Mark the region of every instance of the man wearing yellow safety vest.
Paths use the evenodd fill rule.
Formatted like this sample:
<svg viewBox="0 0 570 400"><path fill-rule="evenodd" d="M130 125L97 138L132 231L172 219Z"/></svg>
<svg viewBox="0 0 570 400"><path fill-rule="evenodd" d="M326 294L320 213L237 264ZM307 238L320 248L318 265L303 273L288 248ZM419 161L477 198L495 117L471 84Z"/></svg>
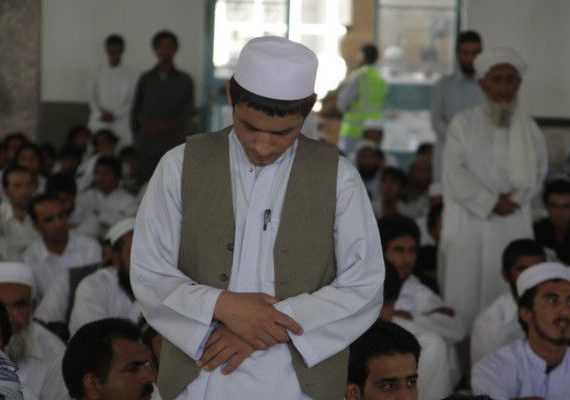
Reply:
<svg viewBox="0 0 570 400"><path fill-rule="evenodd" d="M363 122L367 119L376 119L381 117L383 105L388 89L387 85L374 65L378 58L378 50L374 44L366 44L361 48L359 58L360 56L359 68L353 72L339 90L337 105L338 109L343 113L343 119L341 127L341 139L340 146L344 153L348 154L352 152L356 143L362 134L363 128Z"/></svg>

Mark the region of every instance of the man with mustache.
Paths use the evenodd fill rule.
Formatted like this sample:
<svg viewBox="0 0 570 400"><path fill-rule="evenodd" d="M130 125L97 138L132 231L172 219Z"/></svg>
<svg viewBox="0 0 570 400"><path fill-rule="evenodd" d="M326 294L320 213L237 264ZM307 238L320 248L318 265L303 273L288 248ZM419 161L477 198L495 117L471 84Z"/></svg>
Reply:
<svg viewBox="0 0 570 400"><path fill-rule="evenodd" d="M152 394L155 377L150 365L148 349L140 341L140 332L130 321L119 319L103 319L83 326L70 340L63 359L63 374L66 386L71 397L78 400L150 400Z"/></svg>
<svg viewBox="0 0 570 400"><path fill-rule="evenodd" d="M69 328L72 335L82 326L89 322L112 317L124 318L136 323L140 316L140 306L135 300L129 278L130 264L130 256L134 225L134 218L121 220L111 228L107 236L113 249L113 267L103 268L84 278L78 286L75 295L75 299L69 322Z"/></svg>
<svg viewBox="0 0 570 400"><path fill-rule="evenodd" d="M539 192L547 170L548 160L543 136L534 121L523 112L518 105L517 96L527 64L515 50L507 48L497 48L484 52L475 59L475 68L480 84L487 98L482 104L459 114L453 119L446 136L443 164L444 209L440 248L442 262L438 267L438 277L445 301L456 308L469 332L476 315L508 289L507 283L497 278L500 269L502 252L507 245L514 240L533 236L532 227L531 202Z"/></svg>
<svg viewBox="0 0 570 400"><path fill-rule="evenodd" d="M49 400L60 400L69 398L65 392L61 370L61 362L65 348L63 343L54 335L42 326L30 320L36 303L33 298L34 282L31 266L22 263L2 262L0 266L0 302L6 307L12 330L12 336L4 350L10 358L18 366L18 376L22 385L24 397L28 399Z"/></svg>
<svg viewBox="0 0 570 400"><path fill-rule="evenodd" d="M497 351L485 357L474 365L471 378L473 391L480 394L487 394L496 400L525 399L570 399L569 373L570 369L570 353L567 348L570 338L570 270L560 263L546 262L529 268L522 272L517 281L519 321L526 334L526 339L518 339Z"/></svg>

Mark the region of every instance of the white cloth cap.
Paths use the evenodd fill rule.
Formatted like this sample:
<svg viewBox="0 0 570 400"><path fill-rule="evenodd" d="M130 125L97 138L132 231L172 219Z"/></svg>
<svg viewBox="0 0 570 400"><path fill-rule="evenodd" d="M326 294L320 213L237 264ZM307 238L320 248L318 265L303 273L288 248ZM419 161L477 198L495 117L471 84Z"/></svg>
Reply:
<svg viewBox="0 0 570 400"><path fill-rule="evenodd" d="M237 62L234 78L239 85L250 92L263 97L279 100L298 100L314 95L314 90L318 65L318 60L315 53L303 45L284 38L272 36L253 38L242 49Z"/></svg>
<svg viewBox="0 0 570 400"><path fill-rule="evenodd" d="M523 271L518 278L516 283L518 295L521 296L526 291L536 286L541 283L552 280L559 279L570 281L570 269L562 264L555 262L545 262L533 266Z"/></svg>
<svg viewBox="0 0 570 400"><path fill-rule="evenodd" d="M363 129L364 131L369 130L383 130L384 128L384 124L383 119L379 118L377 119L366 119L363 123Z"/></svg>
<svg viewBox="0 0 570 400"><path fill-rule="evenodd" d="M443 196L443 184L440 182L435 182L431 184L430 185L428 191L428 196L430 197Z"/></svg>
<svg viewBox="0 0 570 400"><path fill-rule="evenodd" d="M493 66L503 64L509 64L516 68L521 76L527 71L528 67L526 63L519 53L513 49L509 48L492 48L494 49L487 50L478 55L474 62L474 66L478 77L482 78Z"/></svg>
<svg viewBox="0 0 570 400"><path fill-rule="evenodd" d="M129 232L134 230L135 220L134 218L127 218L129 219L124 219L118 222L110 228L105 238L105 239L110 241L111 245L114 246L120 238Z"/></svg>
<svg viewBox="0 0 570 400"><path fill-rule="evenodd" d="M20 284L28 286L33 289L35 285L34 280L32 268L28 264L17 262L0 262L0 283L13 283Z"/></svg>

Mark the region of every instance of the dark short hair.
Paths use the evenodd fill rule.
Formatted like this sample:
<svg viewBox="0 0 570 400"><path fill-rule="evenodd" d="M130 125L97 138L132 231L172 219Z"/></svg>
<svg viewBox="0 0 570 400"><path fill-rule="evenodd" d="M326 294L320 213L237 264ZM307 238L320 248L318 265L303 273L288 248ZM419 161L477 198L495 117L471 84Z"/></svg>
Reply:
<svg viewBox="0 0 570 400"><path fill-rule="evenodd" d="M519 294L518 303L518 308L525 308L529 310L533 310L534 300L539 284L531 288L530 288L523 293ZM520 314L518 317L518 321L524 332L528 334L528 324L520 318Z"/></svg>
<svg viewBox="0 0 570 400"><path fill-rule="evenodd" d="M54 193L42 193L32 198L32 199L28 207L28 213L34 222L38 222L38 216L36 210L36 206L43 203L50 202L61 202L60 198Z"/></svg>
<svg viewBox="0 0 570 400"><path fill-rule="evenodd" d="M378 59L379 54L378 51L377 46L371 43L367 43L369 44L366 44L361 47L361 51L364 57L364 60L366 64L374 64Z"/></svg>
<svg viewBox="0 0 570 400"><path fill-rule="evenodd" d="M7 147L8 142L12 141L13 140L19 140L23 144L30 142L26 135L22 132L18 131L19 132L12 132L8 134L5 136L3 141L4 147Z"/></svg>
<svg viewBox="0 0 570 400"><path fill-rule="evenodd" d="M427 226L430 230L434 228L436 224L437 220L441 215L443 211L443 207L444 207L443 203L438 203L431 207L428 213L427 218Z"/></svg>
<svg viewBox="0 0 570 400"><path fill-rule="evenodd" d="M299 114L305 117L311 112L317 96L314 94L305 98L296 100L282 100L272 99L255 94L247 90L237 83L233 76L229 82L229 90L233 108L242 103L257 110L261 111L270 116L282 116Z"/></svg>
<svg viewBox="0 0 570 400"><path fill-rule="evenodd" d="M104 166L110 169L116 177L120 179L122 176L122 171L120 162L115 158L110 156L101 156L97 161L95 165L95 169L96 168L100 166Z"/></svg>
<svg viewBox="0 0 570 400"><path fill-rule="evenodd" d="M420 242L420 231L415 221L408 217L398 214L391 214L381 218L378 222L383 250L386 250L388 244L393 240L403 236L412 236L418 246Z"/></svg>
<svg viewBox="0 0 570 400"><path fill-rule="evenodd" d="M121 159L124 157L129 157L127 156L136 157L138 156L138 154L136 150L133 146L127 146L122 148L119 154L119 159Z"/></svg>
<svg viewBox="0 0 570 400"><path fill-rule="evenodd" d="M392 301L396 301L400 294L401 289L403 285L403 282L398 273L394 265L388 261L389 260L384 259L385 269L385 275L383 293L383 300L384 304Z"/></svg>
<svg viewBox="0 0 570 400"><path fill-rule="evenodd" d="M471 30L466 30L468 31L463 31L458 34L456 42L456 52L458 52L460 48L460 45L464 43L469 43L473 42L478 43L481 47L482 45L482 40L479 34L475 31Z"/></svg>
<svg viewBox="0 0 570 400"><path fill-rule="evenodd" d="M159 41L163 39L168 39L172 41L176 49L178 48L179 44L177 36L172 32L167 30L163 30L158 32L153 36L152 41L152 47L155 48L157 47Z"/></svg>
<svg viewBox="0 0 570 400"><path fill-rule="evenodd" d="M8 186L8 180L10 175L14 173L24 173L29 174L31 178L32 177L32 173L27 169L17 165L13 164L12 164L5 169L2 176L2 184L3 188L7 188Z"/></svg>
<svg viewBox="0 0 570 400"><path fill-rule="evenodd" d="M40 149L42 153L43 154L47 154L51 156L51 157L55 157L56 156L56 152L54 147L52 144L48 143L44 143L40 145Z"/></svg>
<svg viewBox="0 0 570 400"><path fill-rule="evenodd" d="M64 193L68 195L77 195L77 187L75 179L71 176L62 173L58 173L49 177L47 181L46 188L46 192L55 193Z"/></svg>
<svg viewBox="0 0 570 400"><path fill-rule="evenodd" d="M418 364L421 350L420 345L416 338L410 332L394 323L382 321L378 320L371 327L350 346L350 352L348 374L348 382L355 384L362 390L363 390L369 371L368 366L371 359L380 356L391 356L399 354L412 354Z"/></svg>
<svg viewBox="0 0 570 400"><path fill-rule="evenodd" d="M109 129L101 129L97 131L96 131L94 135L93 136L93 143L95 144L97 137L102 135L104 136L115 146L118 144L119 140L118 136L111 130Z"/></svg>
<svg viewBox="0 0 570 400"><path fill-rule="evenodd" d="M42 163L43 157L41 150L39 146L33 143L29 142L27 142L22 145L18 150L15 155L14 160L15 163L18 163L18 160L22 152L26 150L30 150L34 153L38 159L39 162Z"/></svg>
<svg viewBox="0 0 570 400"><path fill-rule="evenodd" d="M386 179L390 179L394 180L402 187L403 187L407 186L408 182L408 178L406 173L402 170L398 168L392 167L386 167L383 171L381 180L383 181Z"/></svg>
<svg viewBox="0 0 570 400"><path fill-rule="evenodd" d="M6 308L4 304L0 303L0 336L1 344L5 346L9 341L12 335L12 330L11 325L8 314Z"/></svg>
<svg viewBox="0 0 570 400"><path fill-rule="evenodd" d="M570 180L562 179L558 178L548 182L545 186L543 193L543 197L542 198L545 206L548 207L549 198L551 194L566 195L570 195Z"/></svg>
<svg viewBox="0 0 570 400"><path fill-rule="evenodd" d="M71 397L75 399L81 399L85 394L83 383L84 376L90 373L94 374L100 381L105 382L110 368L113 355L112 339L122 338L138 342L140 338L140 332L134 324L124 319L108 318L89 323L79 329L69 342L63 358L62 369L64 381Z"/></svg>
<svg viewBox="0 0 570 400"><path fill-rule="evenodd" d="M92 133L88 127L84 125L76 125L72 127L71 127L68 132L66 138L66 143L71 144L72 144L76 136L81 132L87 132L90 137Z"/></svg>
<svg viewBox="0 0 570 400"><path fill-rule="evenodd" d="M417 149L416 152L417 155L427 154L429 152L433 151L434 147L434 146L432 143L424 142L420 144Z"/></svg>
<svg viewBox="0 0 570 400"><path fill-rule="evenodd" d="M63 146L62 146L60 150L59 149L58 157L61 158L68 157L72 157L77 158L80 162L82 157L82 153L78 148L71 144L67 144Z"/></svg>
<svg viewBox="0 0 570 400"><path fill-rule="evenodd" d="M502 257L502 271L506 273L516 262L519 257L525 257L534 256L541 257L546 261L546 255L543 247L539 243L532 239L519 239L513 241L504 249Z"/></svg>
<svg viewBox="0 0 570 400"><path fill-rule="evenodd" d="M106 46L117 45L121 46L123 49L125 46L125 42L122 36L121 36L117 34L110 34L105 40L105 44Z"/></svg>

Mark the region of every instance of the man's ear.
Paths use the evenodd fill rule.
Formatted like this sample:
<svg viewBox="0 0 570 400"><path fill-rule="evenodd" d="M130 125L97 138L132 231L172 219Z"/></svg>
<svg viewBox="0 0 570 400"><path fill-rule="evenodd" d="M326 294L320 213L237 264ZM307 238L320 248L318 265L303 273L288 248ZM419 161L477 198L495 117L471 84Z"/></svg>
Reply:
<svg viewBox="0 0 570 400"><path fill-rule="evenodd" d="M361 400L361 396L360 389L356 384L352 383L348 383L347 385L345 397L346 397L346 400Z"/></svg>
<svg viewBox="0 0 570 400"><path fill-rule="evenodd" d="M230 107L234 107L231 97L230 90L230 80L226 81L225 86L226 98Z"/></svg>
<svg viewBox="0 0 570 400"><path fill-rule="evenodd" d="M530 327L531 324L530 323L532 319L532 316L533 312L529 309L525 307L519 307L519 316L522 321L523 321Z"/></svg>
<svg viewBox="0 0 570 400"><path fill-rule="evenodd" d="M83 378L82 381L86 399L95 400L100 399L103 394L103 389L100 380L92 373L86 373Z"/></svg>

